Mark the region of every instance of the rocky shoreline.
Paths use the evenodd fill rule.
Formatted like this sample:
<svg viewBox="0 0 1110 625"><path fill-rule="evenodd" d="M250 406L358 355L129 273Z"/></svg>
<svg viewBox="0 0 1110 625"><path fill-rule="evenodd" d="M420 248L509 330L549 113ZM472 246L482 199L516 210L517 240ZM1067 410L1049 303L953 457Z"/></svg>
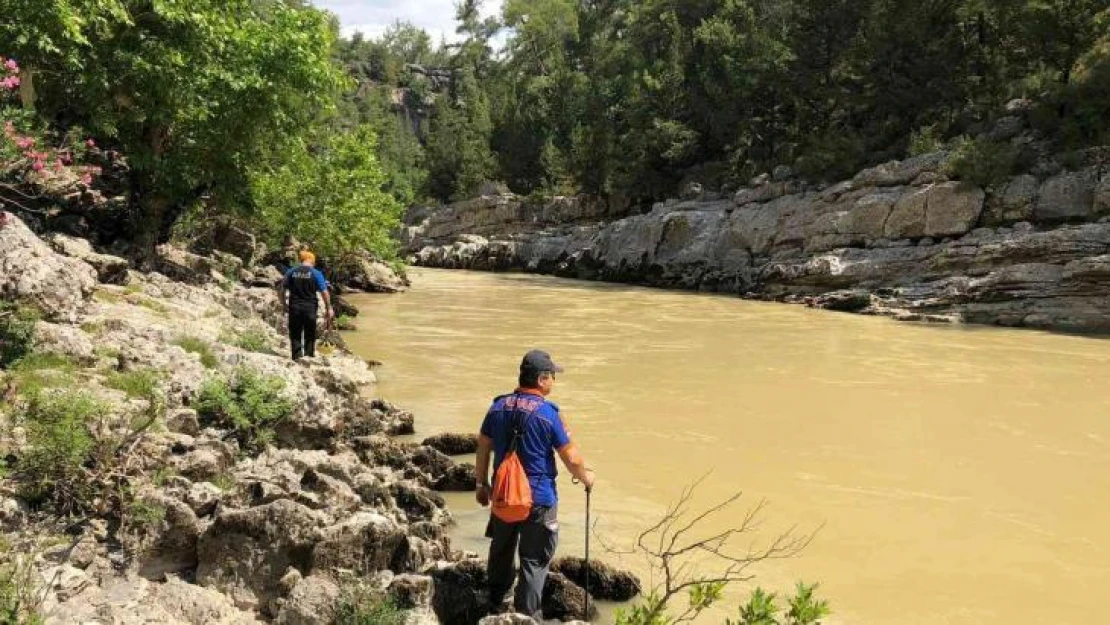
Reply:
<svg viewBox="0 0 1110 625"><path fill-rule="evenodd" d="M444 529L453 522L439 491L473 491L472 468L444 454L472 453L473 439L440 435L420 444L396 441L393 436L414 433L414 415L363 393L375 376L364 360L342 352L294 363L287 358L288 340L276 331L280 311L274 290L223 279L221 270L188 276L204 263L166 250L161 257L185 259L177 265L193 285L160 274L129 271L126 261L99 254L79 240L43 242L19 220L6 214L0 233L0 290L7 305L37 311L29 353L3 373L4 397L0 407L0 571L25 594L23 608L36 610L47 623L332 623L361 596L391 603L409 624L473 624L486 614L483 563L474 555L453 550ZM86 501L59 491L63 482L55 471L47 488L29 497L33 460L45 451L42 406L50 398L96 406L96 416L79 424L93 450L109 444L115 457L89 456L76 464L82 483L106 479ZM581 617L584 590L557 573L545 601L549 614L568 620ZM256 388L270 389L288 410L270 422L243 424L248 410L269 410ZM528 622L507 615L487 622Z"/></svg>
<svg viewBox="0 0 1110 625"><path fill-rule="evenodd" d="M762 176L728 196L691 185L684 198L658 203L647 214L630 214L586 198L561 198L539 203L509 195L490 196L438 208L409 211L401 238L412 265L492 271L519 270L574 278L733 294L748 298L800 303L833 310L891 316L900 320L961 322L1089 333L1110 333L1110 159L1104 149L1094 149L1069 170L1048 156L1032 172L988 188L948 179L946 165L951 155L939 152L881 165L834 185L810 185L793 177L788 167ZM1009 126L1014 133L1023 123L1015 117Z"/></svg>

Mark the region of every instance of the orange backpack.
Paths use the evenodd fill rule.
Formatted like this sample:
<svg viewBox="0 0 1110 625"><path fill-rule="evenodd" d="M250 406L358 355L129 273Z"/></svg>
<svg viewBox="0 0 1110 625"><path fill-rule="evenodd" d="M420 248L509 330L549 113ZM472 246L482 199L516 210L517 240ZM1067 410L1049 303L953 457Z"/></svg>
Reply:
<svg viewBox="0 0 1110 625"><path fill-rule="evenodd" d="M519 441L523 434L524 419L521 419L518 425L514 426L513 437L505 457L495 473L492 497L492 513L498 518L507 523L515 523L527 520L531 512L533 501L530 484L517 450ZM531 411L525 416L532 416Z"/></svg>

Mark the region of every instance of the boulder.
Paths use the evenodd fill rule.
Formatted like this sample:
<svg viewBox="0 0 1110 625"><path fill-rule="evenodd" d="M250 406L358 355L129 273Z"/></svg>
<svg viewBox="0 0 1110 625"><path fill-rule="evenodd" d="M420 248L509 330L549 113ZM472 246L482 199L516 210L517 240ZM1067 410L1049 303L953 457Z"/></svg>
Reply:
<svg viewBox="0 0 1110 625"><path fill-rule="evenodd" d="M310 570L314 547L318 539L322 519L307 507L285 499L281 499L265 505L243 510L229 510L220 513L201 536L198 545L197 582L203 586L215 588L226 594L241 608L259 609L265 614L276 615L275 601L280 595L280 581L290 567L303 571Z"/></svg>
<svg viewBox="0 0 1110 625"><path fill-rule="evenodd" d="M218 263L212 259L198 255L170 244L163 244L156 247L154 260L156 270L173 280L195 285L200 285L212 283L222 276L218 270Z"/></svg>
<svg viewBox="0 0 1110 625"><path fill-rule="evenodd" d="M407 290L409 283L407 279L396 271L389 265L367 252L360 252L345 256L335 263L333 270L335 282L351 289L368 292L379 293L398 293Z"/></svg>
<svg viewBox="0 0 1110 625"><path fill-rule="evenodd" d="M1085 218L1093 215L1095 203L1095 188L1098 182L1096 169L1092 168L1078 172L1063 172L1044 182L1039 189L1034 210L1035 221L1042 223L1056 223Z"/></svg>
<svg viewBox="0 0 1110 625"><path fill-rule="evenodd" d="M199 432L199 420L197 410L186 408L179 408L167 412L165 419L168 431L194 436Z"/></svg>
<svg viewBox="0 0 1110 625"><path fill-rule="evenodd" d="M23 222L9 213L0 212L0 299L36 307L48 320L74 322L85 307L97 283L96 273L92 267L82 261L57 254L34 234Z"/></svg>
<svg viewBox="0 0 1110 625"><path fill-rule="evenodd" d="M434 489L438 491L451 492L473 492L476 488L476 481L474 477L474 465L467 463L450 467L447 471L437 477L434 482Z"/></svg>
<svg viewBox="0 0 1110 625"><path fill-rule="evenodd" d="M1037 198L1038 182L1034 176L1026 174L1012 178L1003 188L1000 193L994 195L988 200L985 220L988 225L1007 225L1032 219L1034 215L1034 204Z"/></svg>
<svg viewBox="0 0 1110 625"><path fill-rule="evenodd" d="M52 233L45 238L49 244L57 253L83 261L93 267L101 283L122 285L127 283L129 264L127 260L116 256L97 253L87 240L74 237L59 233Z"/></svg>
<svg viewBox="0 0 1110 625"><path fill-rule="evenodd" d="M186 582L175 576L170 576L165 583L152 585L147 600L138 605L136 611L145 618L134 622L154 622L150 617L152 611L164 613L176 622L191 625L251 625L260 623L252 613L239 611L224 595L216 591ZM107 622L121 622L114 619L107 619ZM157 606L157 610L151 610L152 606Z"/></svg>
<svg viewBox="0 0 1110 625"><path fill-rule="evenodd" d="M925 228L925 235L932 237L959 236L967 233L975 227L983 208L985 194L982 189L972 184L956 182L950 182L930 186L928 192Z"/></svg>
<svg viewBox="0 0 1110 625"><path fill-rule="evenodd" d="M925 236L928 188L911 191L896 201L886 221L884 228L884 237L890 239L913 239Z"/></svg>
<svg viewBox="0 0 1110 625"><path fill-rule="evenodd" d="M455 464L448 456L432 448L423 446L416 449L410 456L410 462L430 475L436 477L446 474Z"/></svg>
<svg viewBox="0 0 1110 625"><path fill-rule="evenodd" d="M35 325L34 334L34 346L36 351L51 353L66 356L81 363L90 364L96 361L95 349L91 336L79 327L70 325L57 324L46 322L40 322Z"/></svg>
<svg viewBox="0 0 1110 625"><path fill-rule="evenodd" d="M641 582L636 576L628 572L620 571L602 562L590 561L588 570L584 559L575 557L566 557L556 560L552 565L551 570L561 574L578 586L585 588L587 572L589 576L589 588L591 596L604 600L621 602L628 601L640 594L642 590Z"/></svg>
<svg viewBox="0 0 1110 625"><path fill-rule="evenodd" d="M1096 215L1101 216L1110 214L1110 171L1107 171L1102 177L1098 185L1095 190L1094 205L1094 211Z"/></svg>
<svg viewBox="0 0 1110 625"><path fill-rule="evenodd" d="M917 156L901 161L891 161L859 172L852 180L853 185L857 188L872 186L897 186L909 184L926 172L936 172L942 168L948 157L946 152L936 152Z"/></svg>
<svg viewBox="0 0 1110 625"><path fill-rule="evenodd" d="M385 517L373 512L359 512L342 523L327 529L313 550L311 559L313 572L327 572L341 569L354 571L361 575L392 568L396 559L402 556L407 547L404 530Z"/></svg>
<svg viewBox="0 0 1110 625"><path fill-rule="evenodd" d="M478 434L472 434L443 433L424 439L422 445L435 449L449 456L467 455L476 453L478 444Z"/></svg>
<svg viewBox="0 0 1110 625"><path fill-rule="evenodd" d="M285 599L274 622L278 625L330 625L336 622L341 590L337 583L328 576L314 574L299 580Z"/></svg>
<svg viewBox="0 0 1110 625"><path fill-rule="evenodd" d="M433 580L430 576L410 574L403 574L395 577L387 589L388 594L398 608L407 609L425 608L431 606L433 587Z"/></svg>
<svg viewBox="0 0 1110 625"><path fill-rule="evenodd" d="M471 625L490 612L487 586L486 565L482 560L468 559L436 569L431 574L434 587L432 606L437 617L443 625Z"/></svg>
<svg viewBox="0 0 1110 625"><path fill-rule="evenodd" d="M542 606L544 617L561 621L582 620L589 621L597 616L597 610L595 602L589 601L589 615L586 614L586 592L580 587L560 573L553 572L548 575L544 588Z"/></svg>
<svg viewBox="0 0 1110 625"><path fill-rule="evenodd" d="M538 625L537 621L525 615L514 613L509 614L501 614L488 616L478 621L478 625Z"/></svg>
<svg viewBox="0 0 1110 625"><path fill-rule="evenodd" d="M433 520L439 518L446 504L442 497L429 489L407 482L395 482L388 487L397 507L405 513L410 523Z"/></svg>

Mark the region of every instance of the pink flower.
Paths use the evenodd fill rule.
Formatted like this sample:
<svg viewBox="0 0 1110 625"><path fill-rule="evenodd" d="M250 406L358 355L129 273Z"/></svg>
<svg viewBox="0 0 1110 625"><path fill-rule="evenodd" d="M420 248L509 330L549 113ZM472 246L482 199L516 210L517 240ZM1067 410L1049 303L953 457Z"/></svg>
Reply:
<svg viewBox="0 0 1110 625"><path fill-rule="evenodd" d="M16 144L19 149L24 150L31 148L35 145L35 140L31 137L24 136L17 139Z"/></svg>
<svg viewBox="0 0 1110 625"><path fill-rule="evenodd" d="M0 81L0 87L9 90L13 90L20 85L20 81L19 77L15 76L9 76Z"/></svg>
<svg viewBox="0 0 1110 625"><path fill-rule="evenodd" d="M37 172L41 171L46 167L43 161L35 160L32 165L32 169Z"/></svg>
<svg viewBox="0 0 1110 625"><path fill-rule="evenodd" d="M15 73L19 71L19 66L17 62L13 59L9 59L4 63L4 67L11 72Z"/></svg>
<svg viewBox="0 0 1110 625"><path fill-rule="evenodd" d="M87 173L82 175L80 180L82 184L88 186L92 184L92 176Z"/></svg>
<svg viewBox="0 0 1110 625"><path fill-rule="evenodd" d="M86 146L89 148L95 148L96 144L94 140L90 138L86 142Z"/></svg>

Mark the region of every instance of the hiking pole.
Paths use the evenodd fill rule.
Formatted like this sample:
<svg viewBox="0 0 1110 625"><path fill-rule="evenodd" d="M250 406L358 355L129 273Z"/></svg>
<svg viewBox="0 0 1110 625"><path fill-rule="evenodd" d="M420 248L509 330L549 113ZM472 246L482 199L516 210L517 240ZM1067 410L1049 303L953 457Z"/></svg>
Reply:
<svg viewBox="0 0 1110 625"><path fill-rule="evenodd" d="M586 489L586 524L585 547L585 609L584 620L589 621L590 619L589 613L590 593L590 577L591 573L590 564L590 528L591 506L591 490L588 486Z"/></svg>

